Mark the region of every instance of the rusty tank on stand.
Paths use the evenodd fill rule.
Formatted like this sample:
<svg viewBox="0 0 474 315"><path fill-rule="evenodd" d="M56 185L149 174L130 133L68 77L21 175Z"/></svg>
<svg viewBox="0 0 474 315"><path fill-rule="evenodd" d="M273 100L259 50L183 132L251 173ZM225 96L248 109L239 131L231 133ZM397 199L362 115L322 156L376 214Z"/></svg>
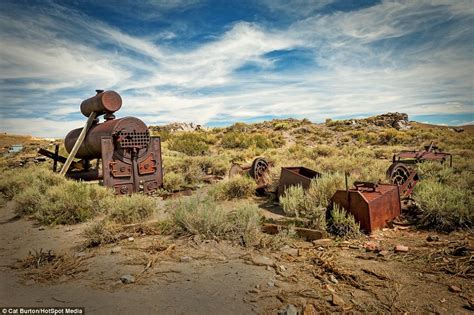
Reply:
<svg viewBox="0 0 474 315"><path fill-rule="evenodd" d="M85 137L81 139L82 128L74 129L67 134L64 142L66 151L81 160L72 164L66 171L65 175L71 178L86 180L95 180L102 179L104 186L112 188L116 194L129 194L138 192L151 193L162 187L163 179L160 137L151 137L145 123L136 117L128 117L116 119L114 113L121 108L122 100L119 94L113 91L107 91L97 90L97 95L82 102L80 107L83 115L94 119L86 131ZM39 153L64 163L65 158L43 149ZM98 161L94 169L91 165L92 160ZM104 121L100 123L97 117L103 115ZM94 117L89 117L94 113Z"/></svg>

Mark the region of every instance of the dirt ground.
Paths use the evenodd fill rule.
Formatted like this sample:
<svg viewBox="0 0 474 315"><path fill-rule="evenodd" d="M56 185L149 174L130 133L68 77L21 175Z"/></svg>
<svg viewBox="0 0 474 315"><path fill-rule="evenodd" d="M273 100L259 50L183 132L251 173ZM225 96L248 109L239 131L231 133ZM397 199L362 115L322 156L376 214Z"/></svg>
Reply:
<svg viewBox="0 0 474 315"><path fill-rule="evenodd" d="M474 292L472 281L474 271L472 249L473 234L465 232L446 235L415 231L404 228L385 229L366 237L348 242L325 239L313 242L297 241L278 250L247 248L226 242L204 241L197 239L173 239L144 231L130 233L133 241L126 238L117 244L84 250L82 232L89 223L71 226L41 227L32 220L16 218L9 203L0 212L0 306L66 306L85 307L87 314L244 314L253 313L274 314L292 304L303 314L312 314L319 312L395 312L452 314L473 312L469 308ZM42 281L38 274L18 267L18 260L25 259L29 252L53 250L56 255L68 255L82 266L73 272L65 272L52 280ZM124 275L133 275L136 281L125 285L120 279ZM406 245L409 252L394 252L395 245ZM434 241L427 241L427 236L433 236Z"/></svg>

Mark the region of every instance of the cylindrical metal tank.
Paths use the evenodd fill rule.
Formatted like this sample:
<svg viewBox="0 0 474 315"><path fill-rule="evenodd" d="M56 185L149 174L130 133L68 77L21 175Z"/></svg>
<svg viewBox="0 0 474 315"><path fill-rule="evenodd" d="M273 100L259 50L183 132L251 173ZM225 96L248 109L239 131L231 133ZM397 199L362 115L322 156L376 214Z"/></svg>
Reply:
<svg viewBox="0 0 474 315"><path fill-rule="evenodd" d="M81 113L87 117L89 117L92 112L96 112L98 116L103 114L112 113L117 111L121 108L122 102L121 96L117 92L111 91L102 91L96 95L82 102L80 107Z"/></svg>
<svg viewBox="0 0 474 315"><path fill-rule="evenodd" d="M77 158L86 159L90 159L101 158L101 137L106 136L113 137L119 146L124 149L127 148L135 148L140 149L144 148L148 145L150 138L147 127L144 122L137 118L133 117L126 117L120 119L108 120L102 123L92 125L85 138L76 155ZM68 133L65 139L65 147L68 153L71 151L82 129L82 128L72 130Z"/></svg>

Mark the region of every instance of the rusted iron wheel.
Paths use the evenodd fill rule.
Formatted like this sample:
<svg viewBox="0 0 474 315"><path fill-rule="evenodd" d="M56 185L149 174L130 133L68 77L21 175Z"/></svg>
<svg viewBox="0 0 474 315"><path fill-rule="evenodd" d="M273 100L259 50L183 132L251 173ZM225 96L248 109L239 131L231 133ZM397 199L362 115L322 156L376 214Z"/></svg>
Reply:
<svg viewBox="0 0 474 315"><path fill-rule="evenodd" d="M265 159L261 158L256 158L253 162L249 172L250 176L255 179L258 184L262 184L262 181L266 181L266 174L269 166L267 161Z"/></svg>
<svg viewBox="0 0 474 315"><path fill-rule="evenodd" d="M409 168L405 165L401 163L393 163L389 168L387 171L387 174L392 184L396 184L400 186L404 184L410 176L410 172Z"/></svg>

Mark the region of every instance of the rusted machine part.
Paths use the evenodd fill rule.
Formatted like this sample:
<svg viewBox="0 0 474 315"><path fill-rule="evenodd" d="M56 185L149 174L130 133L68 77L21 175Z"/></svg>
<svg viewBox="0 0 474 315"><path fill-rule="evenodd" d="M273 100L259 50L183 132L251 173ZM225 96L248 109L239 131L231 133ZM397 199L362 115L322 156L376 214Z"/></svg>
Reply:
<svg viewBox="0 0 474 315"><path fill-rule="evenodd" d="M257 184L257 189L262 189L268 186L270 182L269 170L272 165L272 163L261 157L256 157L253 161L251 165L243 166L239 164L235 163L232 165L229 171L229 178L238 175L242 175L247 174L254 179Z"/></svg>
<svg viewBox="0 0 474 315"><path fill-rule="evenodd" d="M403 199L409 198L415 186L419 180L419 177L415 169L406 165L402 163L393 163L387 171L387 176L392 184L395 184L399 186L400 194Z"/></svg>
<svg viewBox="0 0 474 315"><path fill-rule="evenodd" d="M392 184L377 184L365 182L354 182L354 188L346 190L339 190L333 195L332 200L333 204L337 204L353 215L356 221L360 223L361 230L370 233L373 231L384 227L401 213L401 207L399 191L399 186Z"/></svg>
<svg viewBox="0 0 474 315"><path fill-rule="evenodd" d="M312 179L319 178L321 174L313 170L300 166L298 167L282 167L281 172L278 189L277 193L278 197L283 194L286 189L291 186L295 186L300 185L305 189L309 188Z"/></svg>
<svg viewBox="0 0 474 315"><path fill-rule="evenodd" d="M159 137L151 137L147 127L144 122L137 118L131 117L117 119L111 114L120 109L122 101L120 96L117 92L97 90L97 95L82 102L80 111L89 118L84 130L87 134L81 136L82 128L74 129L65 137L65 148L69 153L73 152L67 159L49 151L42 149L40 153L61 162L65 163L62 169L68 169L65 175L71 178L83 180L92 180L103 179L104 186L114 189L116 194L129 194L137 192L151 193L163 186L163 180L161 150L161 142ZM105 121L101 123L94 117L104 115ZM91 160L97 160L96 167L91 167ZM72 158L80 158L81 162L73 162ZM72 168L67 167L69 161L72 161ZM99 166L99 161L102 161L102 173Z"/></svg>
<svg viewBox="0 0 474 315"><path fill-rule="evenodd" d="M121 97L117 92L111 91L96 90L97 94L89 99L83 101L80 106L81 112L84 116L89 117L92 112L94 112L99 116L105 114L110 114L115 112L119 110L122 105L122 101Z"/></svg>
<svg viewBox="0 0 474 315"><path fill-rule="evenodd" d="M405 150L393 156L393 163L415 164L426 161L438 161L442 163L449 161L449 166L452 167L452 154L443 151L432 143L431 141L430 145L424 147L424 150L415 151L415 150L411 151Z"/></svg>
<svg viewBox="0 0 474 315"><path fill-rule="evenodd" d="M58 154L56 151L59 151L55 149L55 153L48 150L41 148L38 151L38 153L49 158L53 159L53 161L58 162L65 163L67 158ZM72 168L78 170L83 170L84 168L82 163L80 162L75 162L73 161L71 165ZM53 171L55 171L54 166L53 164Z"/></svg>
<svg viewBox="0 0 474 315"><path fill-rule="evenodd" d="M100 158L102 154L102 147L101 138L112 136L117 145L118 154L130 158L131 149L135 149L139 151L139 156L143 155L150 140L150 135L147 127L144 122L137 118L133 117L124 117L126 118L108 120L102 123L97 123L92 125L84 141L77 152L76 157L83 159L91 159ZM79 128L73 130L68 133L65 139L65 149L70 152L83 128Z"/></svg>

